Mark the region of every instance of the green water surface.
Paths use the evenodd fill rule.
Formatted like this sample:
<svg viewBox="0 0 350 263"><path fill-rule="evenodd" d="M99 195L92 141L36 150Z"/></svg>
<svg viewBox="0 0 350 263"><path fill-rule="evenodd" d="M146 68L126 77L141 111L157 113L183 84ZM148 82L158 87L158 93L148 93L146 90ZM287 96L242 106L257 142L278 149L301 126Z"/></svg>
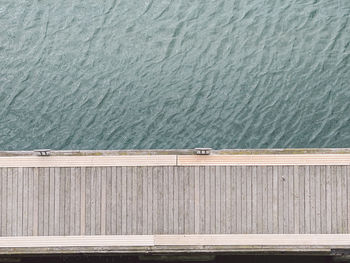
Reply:
<svg viewBox="0 0 350 263"><path fill-rule="evenodd" d="M36 148L69 149L191 148L198 147L227 148L343 147L350 147L350 0L87 0L0 0L0 150L28 150Z"/></svg>

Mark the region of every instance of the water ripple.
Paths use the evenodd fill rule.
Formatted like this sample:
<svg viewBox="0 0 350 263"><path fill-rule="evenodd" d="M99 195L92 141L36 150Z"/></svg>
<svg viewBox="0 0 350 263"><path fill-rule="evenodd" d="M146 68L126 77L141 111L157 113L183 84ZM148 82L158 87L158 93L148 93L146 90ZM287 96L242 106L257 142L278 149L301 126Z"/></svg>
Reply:
<svg viewBox="0 0 350 263"><path fill-rule="evenodd" d="M23 150L36 148L71 149L182 148L204 146L220 148L344 147L350 147L350 26L350 2L346 0L331 1L325 0L259 1L225 0L211 1L163 0L108 0L103 2L70 0L50 1L3 0L0 11L0 150Z"/></svg>

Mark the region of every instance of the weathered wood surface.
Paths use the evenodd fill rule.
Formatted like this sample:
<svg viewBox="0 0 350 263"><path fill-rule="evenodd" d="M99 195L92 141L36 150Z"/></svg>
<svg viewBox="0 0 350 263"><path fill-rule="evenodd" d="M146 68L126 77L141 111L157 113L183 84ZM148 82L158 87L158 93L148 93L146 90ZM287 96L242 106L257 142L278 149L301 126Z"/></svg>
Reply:
<svg viewBox="0 0 350 263"><path fill-rule="evenodd" d="M122 156L117 156L47 156L43 157L37 156L22 156L4 157L0 157L0 167L14 167L12 168L24 167L28 168L29 167L35 168L36 167L68 167L66 168L75 167L102 167L125 166L163 166L176 165L176 155L137 155L139 156L131 155Z"/></svg>
<svg viewBox="0 0 350 263"><path fill-rule="evenodd" d="M249 253L271 253L275 254L279 252L286 254L300 254L305 253L309 254L328 255L332 254L332 250L342 250L350 248L350 235L327 234L321 235L317 234L299 235L252 234L248 235L132 235L68 236L49 236L27 237L0 237L0 255L42 254L83 253L146 253L182 253L197 252L206 253L210 252Z"/></svg>
<svg viewBox="0 0 350 263"><path fill-rule="evenodd" d="M350 154L272 154L250 155L242 154L240 155L207 155L209 156L201 155L178 155L177 162L178 165L187 166L200 166L207 165L216 166L239 165L246 166L250 165L261 166L275 166L298 165L350 165Z"/></svg>
<svg viewBox="0 0 350 263"><path fill-rule="evenodd" d="M203 156L199 155L119 155L93 156L94 155L85 156L65 156L59 155L42 157L38 156L15 156L7 157L0 156L0 167L9 168L48 167L46 168L57 167L101 167L130 166L134 167L141 166L250 166L274 166L297 165L350 165L350 154L338 154L335 153L331 154L260 154L254 155L240 154L231 154L207 155Z"/></svg>
<svg viewBox="0 0 350 263"><path fill-rule="evenodd" d="M313 166L185 166L127 167L82 167L60 168L0 168L0 236L9 236L128 235L171 234L350 234L350 166Z"/></svg>

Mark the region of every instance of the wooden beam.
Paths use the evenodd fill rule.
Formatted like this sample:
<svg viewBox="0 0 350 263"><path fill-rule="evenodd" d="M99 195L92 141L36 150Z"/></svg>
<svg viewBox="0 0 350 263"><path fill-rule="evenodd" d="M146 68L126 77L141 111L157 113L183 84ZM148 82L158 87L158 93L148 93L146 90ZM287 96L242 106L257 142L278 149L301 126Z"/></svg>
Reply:
<svg viewBox="0 0 350 263"><path fill-rule="evenodd" d="M169 166L176 165L176 155L129 155L127 156L32 156L0 157L0 167L91 167L126 166Z"/></svg>
<svg viewBox="0 0 350 263"><path fill-rule="evenodd" d="M287 154L289 155L281 154L272 154L268 155L210 155L206 156L200 155L178 155L178 165L181 166L223 166L233 165L238 166L263 166L299 165L350 165L350 154Z"/></svg>
<svg viewBox="0 0 350 263"><path fill-rule="evenodd" d="M350 154L276 154L264 155L261 154L257 155L169 155L153 155L99 156L26 156L0 157L0 167L5 167L9 168L14 167L78 167L96 167L129 166L219 166L245 166L252 165L257 166L261 165L268 166L295 165L350 165Z"/></svg>
<svg viewBox="0 0 350 263"><path fill-rule="evenodd" d="M249 234L247 235L152 235L88 236L56 236L14 237L0 237L0 254L23 254L27 253L31 254L40 253L48 254L61 253L104 253L108 252L115 253L150 253L148 252L163 253L200 252L202 253L215 252L279 252L309 253L330 254L332 249L350 249L350 235L328 234L293 235L271 234Z"/></svg>

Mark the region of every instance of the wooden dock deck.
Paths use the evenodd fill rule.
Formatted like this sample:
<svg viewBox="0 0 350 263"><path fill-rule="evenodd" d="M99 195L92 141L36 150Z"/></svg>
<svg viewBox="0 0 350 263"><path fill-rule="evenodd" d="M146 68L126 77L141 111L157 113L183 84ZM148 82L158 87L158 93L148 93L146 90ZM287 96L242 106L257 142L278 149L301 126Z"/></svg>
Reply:
<svg viewBox="0 0 350 263"><path fill-rule="evenodd" d="M0 254L65 253L187 253L191 252L242 253L262 252L277 253L307 253L330 254L337 250L350 251L350 149L290 149L286 150L228 150L214 151L208 156L195 155L192 150L126 151L94 151L52 152L51 156L36 156L31 152L0 152Z"/></svg>

